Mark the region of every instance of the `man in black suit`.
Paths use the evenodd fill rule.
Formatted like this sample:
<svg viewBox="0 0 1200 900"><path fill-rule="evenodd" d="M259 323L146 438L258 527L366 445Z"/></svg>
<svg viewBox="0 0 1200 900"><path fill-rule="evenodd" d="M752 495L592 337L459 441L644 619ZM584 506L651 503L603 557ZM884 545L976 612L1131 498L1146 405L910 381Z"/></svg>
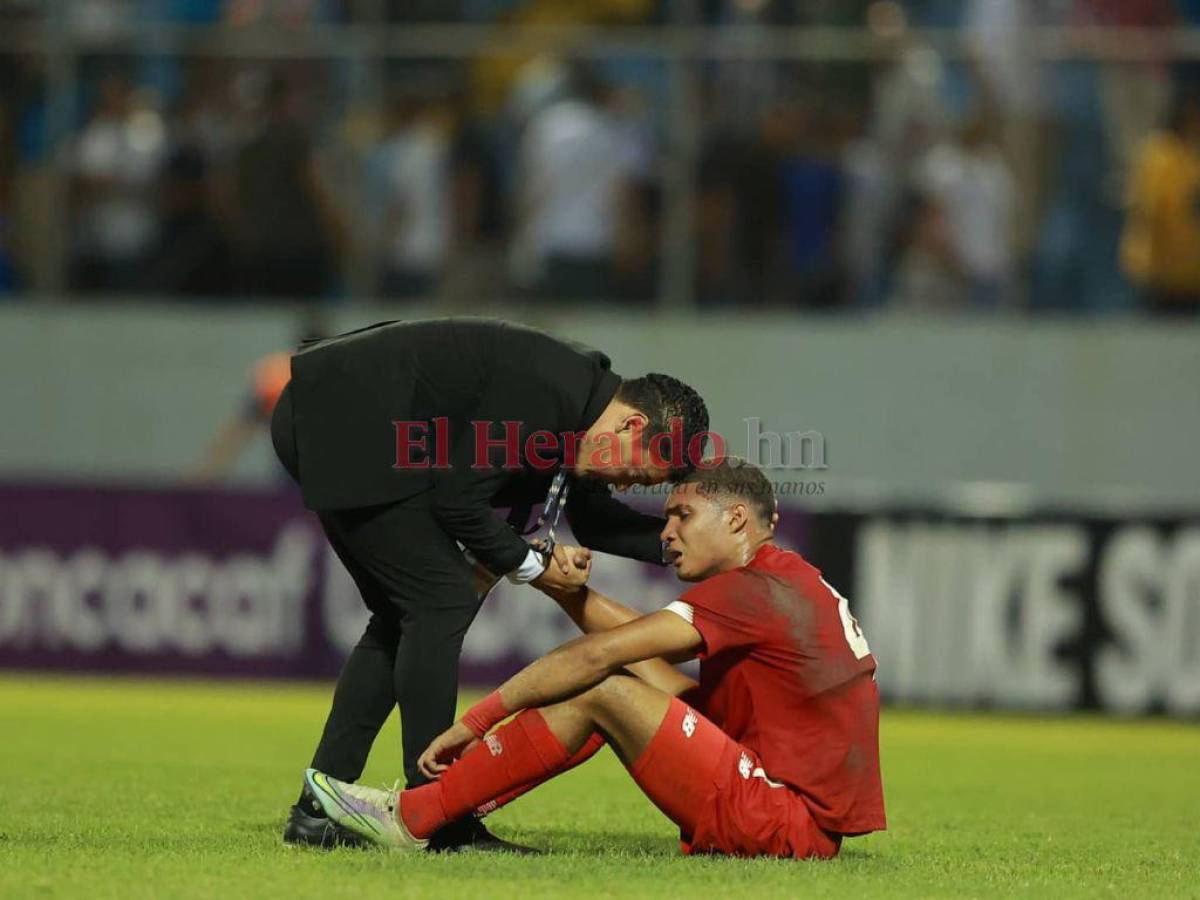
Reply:
<svg viewBox="0 0 1200 900"><path fill-rule="evenodd" d="M383 324L304 346L292 359L292 378L272 417L272 440L281 461L301 487L306 505L317 512L328 539L354 579L372 615L362 638L345 663L312 767L350 782L360 777L375 737L395 705L401 708L406 778L410 787L424 780L415 763L423 749L453 721L457 696L457 670L463 639L483 600L475 574L481 569L545 587L569 583L573 562L552 540L559 513L564 511L578 541L590 548L661 565L660 518L635 512L611 496L607 487L658 483L688 472L703 453L708 425L706 405L691 387L660 373L625 381L612 372L604 354L515 324L483 319L447 319ZM290 813L284 841L328 846L352 840L325 819L319 805L303 793ZM509 848L473 818L448 826L431 847ZM522 538L534 504L546 497L536 528L549 521L549 532L536 549ZM493 515L493 507L510 507L507 522Z"/></svg>

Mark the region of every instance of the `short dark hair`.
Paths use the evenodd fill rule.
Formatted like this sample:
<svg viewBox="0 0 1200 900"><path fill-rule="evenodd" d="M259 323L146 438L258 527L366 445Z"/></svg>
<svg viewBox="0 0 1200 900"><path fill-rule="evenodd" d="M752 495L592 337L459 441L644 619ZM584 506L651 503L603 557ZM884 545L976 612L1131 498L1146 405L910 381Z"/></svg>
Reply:
<svg viewBox="0 0 1200 900"><path fill-rule="evenodd" d="M664 455L670 460L681 459L684 465L676 471L676 476L680 477L693 470L698 459L702 457L707 445L709 425L709 415L704 401L695 389L674 377L659 373L650 373L638 378L622 381L615 398L646 415L648 420L643 436L643 445L647 445L656 434L670 433L673 422L677 419L681 422L683 447L677 449L669 444L663 448ZM700 436L695 459L689 451L696 436Z"/></svg>
<svg viewBox="0 0 1200 900"><path fill-rule="evenodd" d="M759 467L739 457L727 456L712 464L688 473L679 483L684 484L695 483L702 494L719 496L746 502L762 524L769 527L777 507L773 485Z"/></svg>

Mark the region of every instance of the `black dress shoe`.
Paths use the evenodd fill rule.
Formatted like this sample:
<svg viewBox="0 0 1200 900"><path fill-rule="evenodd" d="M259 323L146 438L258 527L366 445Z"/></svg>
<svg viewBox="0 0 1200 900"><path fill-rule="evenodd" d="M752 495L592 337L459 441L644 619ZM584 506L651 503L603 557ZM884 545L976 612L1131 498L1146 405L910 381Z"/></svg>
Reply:
<svg viewBox="0 0 1200 900"><path fill-rule="evenodd" d="M288 820L283 833L283 842L288 845L317 847L324 849L332 849L338 847L365 847L371 845L363 838L339 826L327 817L309 815L300 805L294 805L290 808Z"/></svg>
<svg viewBox="0 0 1200 900"><path fill-rule="evenodd" d="M444 826L432 835L427 850L431 852L454 852L465 849L472 849L485 852L496 852L529 855L540 855L543 851L530 847L503 840L491 833L481 821L473 816L467 816Z"/></svg>

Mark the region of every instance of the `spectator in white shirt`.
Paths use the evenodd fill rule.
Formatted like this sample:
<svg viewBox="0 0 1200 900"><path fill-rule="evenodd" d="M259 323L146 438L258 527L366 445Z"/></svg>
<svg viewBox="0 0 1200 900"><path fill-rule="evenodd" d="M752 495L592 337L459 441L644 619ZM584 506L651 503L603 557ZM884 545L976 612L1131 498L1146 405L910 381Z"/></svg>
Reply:
<svg viewBox="0 0 1200 900"><path fill-rule="evenodd" d="M140 269L158 241L159 220L152 192L164 161L166 137L163 121L147 97L135 93L124 79L112 75L103 82L96 111L79 138L75 152L75 217L72 253L73 281L78 288L107 291L132 289L140 284Z"/></svg>
<svg viewBox="0 0 1200 900"><path fill-rule="evenodd" d="M928 152L919 167L916 177L918 191L927 201L937 205L946 221L947 232L958 269L967 286L970 305L987 309L1009 304L1012 300L1016 231L1017 185L1000 148L989 139L987 121L978 115L963 128L958 141L938 144Z"/></svg>
<svg viewBox="0 0 1200 900"><path fill-rule="evenodd" d="M613 256L618 232L632 178L638 173L644 153L630 130L620 126L605 108L606 89L582 69L575 69L567 95L549 104L531 118L522 137L518 163L516 232L510 251L510 265L514 282L545 297L602 298L610 295Z"/></svg>
<svg viewBox="0 0 1200 900"><path fill-rule="evenodd" d="M452 127L449 111L442 105L423 100L399 99L392 107L390 132L370 160L370 195L382 259L381 294L398 297L426 296L434 290L450 250L452 226L451 180Z"/></svg>

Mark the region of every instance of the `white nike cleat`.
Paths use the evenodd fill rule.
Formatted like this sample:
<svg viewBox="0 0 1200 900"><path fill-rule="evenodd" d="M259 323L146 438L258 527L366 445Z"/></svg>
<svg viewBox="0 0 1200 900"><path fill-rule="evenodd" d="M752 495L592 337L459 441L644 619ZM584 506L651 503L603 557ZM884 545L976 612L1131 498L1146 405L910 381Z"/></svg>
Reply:
<svg viewBox="0 0 1200 900"><path fill-rule="evenodd" d="M330 820L380 846L399 850L416 851L425 849L429 839L418 839L411 834L398 815L399 790L388 791L340 781L309 767L305 774L305 780Z"/></svg>

